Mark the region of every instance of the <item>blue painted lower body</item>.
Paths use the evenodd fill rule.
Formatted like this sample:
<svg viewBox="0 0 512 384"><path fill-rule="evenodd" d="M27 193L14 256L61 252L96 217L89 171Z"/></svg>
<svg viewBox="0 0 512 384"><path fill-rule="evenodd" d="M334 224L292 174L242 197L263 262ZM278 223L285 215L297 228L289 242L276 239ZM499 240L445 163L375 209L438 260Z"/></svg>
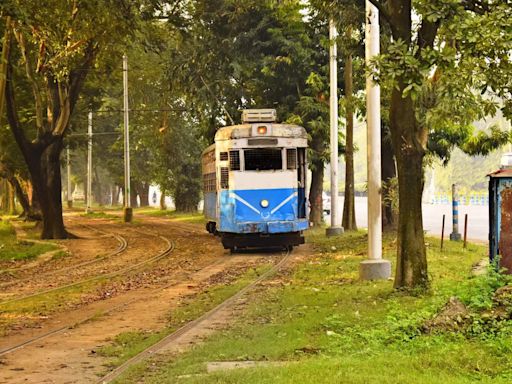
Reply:
<svg viewBox="0 0 512 384"><path fill-rule="evenodd" d="M219 196L220 202L220 211L216 229L221 232L240 234L272 234L298 232L308 229L308 220L303 213L305 205L304 192L296 188L288 188L284 189L227 190L221 191Z"/></svg>

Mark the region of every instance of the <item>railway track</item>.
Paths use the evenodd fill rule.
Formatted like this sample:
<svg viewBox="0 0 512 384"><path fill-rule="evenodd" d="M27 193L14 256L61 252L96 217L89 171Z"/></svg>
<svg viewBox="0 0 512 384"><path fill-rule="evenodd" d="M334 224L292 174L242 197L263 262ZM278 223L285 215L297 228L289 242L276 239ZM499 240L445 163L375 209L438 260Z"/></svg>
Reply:
<svg viewBox="0 0 512 384"><path fill-rule="evenodd" d="M254 288L260 283L273 275L283 268L289 261L292 253L288 250L278 263L233 295L215 307L196 319L191 321L130 359L109 373L104 376L95 383L100 384L104 384L109 383L118 378L129 368L164 349L170 345L181 337L212 318L221 311L231 306L248 292Z"/></svg>
<svg viewBox="0 0 512 384"><path fill-rule="evenodd" d="M112 252L100 257L90 260L75 264L62 268L52 270L44 272L38 274L38 277L46 277L65 272L70 271L77 268L80 268L101 262L115 256L119 255L127 249L128 245L126 238L116 233L112 232L108 232L100 230L89 225L79 224L83 227L90 229L101 234L110 236L116 239L119 243L118 247ZM11 281L0 283L0 288L4 289L12 286L28 282L33 278L28 276L27 278L19 279Z"/></svg>
<svg viewBox="0 0 512 384"><path fill-rule="evenodd" d="M173 251L175 245L173 241L165 237L158 234L156 235L148 232L137 230L135 231L145 235L158 237L166 243L166 247L164 250L153 256L136 263L109 273L101 274L75 282L52 288L5 300L0 302L0 308L5 305L23 301L27 299L48 294L62 290L86 284L97 280L108 279L128 273L139 269L145 266L156 262L163 258ZM122 251L116 252L118 254L125 250L126 246ZM125 239L122 241L127 243ZM62 272L62 269L58 271Z"/></svg>
<svg viewBox="0 0 512 384"><path fill-rule="evenodd" d="M97 317L99 313L95 312L95 313L80 320L62 326L28 339L6 348L0 350L0 357L14 352L18 350L54 335L73 329ZM142 299L136 298L127 300L108 309L102 311L100 315L108 315L120 310ZM179 284L179 282L173 281L173 282L152 291L152 295L153 295ZM211 268L226 261L223 259L218 259L203 268Z"/></svg>
<svg viewBox="0 0 512 384"><path fill-rule="evenodd" d="M99 313L95 313L71 324L67 324L18 343L9 347L0 350L0 357L16 351L34 343L78 326L87 322L97 317ZM148 259L127 268L122 271L116 271L116 275L124 273L128 270L132 271L138 267L158 261L173 251L175 246L174 242L162 236L158 235L161 239L165 239L168 245L166 249ZM114 306L102 312L103 316L119 310L141 299L135 298ZM86 281L82 281L72 284L32 295L28 295L17 300L20 300L39 295L52 291L62 289L81 284L100 278L97 276ZM162 290L167 288L171 285L159 289ZM105 279L105 275L104 275L100 277ZM7 303L5 302L0 304L0 305Z"/></svg>

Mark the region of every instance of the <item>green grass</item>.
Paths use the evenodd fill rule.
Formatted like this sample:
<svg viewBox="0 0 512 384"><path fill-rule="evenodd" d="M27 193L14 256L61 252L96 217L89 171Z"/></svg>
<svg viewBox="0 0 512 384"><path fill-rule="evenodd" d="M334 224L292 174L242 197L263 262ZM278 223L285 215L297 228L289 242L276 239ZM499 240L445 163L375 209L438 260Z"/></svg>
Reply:
<svg viewBox="0 0 512 384"><path fill-rule="evenodd" d="M89 218L109 219L114 220L121 220L122 217L118 215L111 214L104 211L91 211L93 212L84 213L79 216Z"/></svg>
<svg viewBox="0 0 512 384"><path fill-rule="evenodd" d="M112 343L99 348L97 351L100 355L108 358L107 366L116 367L120 365L130 358L141 352L161 339L178 329L186 323L199 317L237 292L256 278L256 276L264 272L265 268L256 270L251 270L245 273L234 281L228 284L218 285L198 294L187 298L175 309L170 314L166 328L157 332L130 332L122 333L112 340Z"/></svg>
<svg viewBox="0 0 512 384"><path fill-rule="evenodd" d="M2 220L0 222L0 261L17 261L34 259L42 254L57 248L56 244L46 243L35 243L17 239L15 229L8 221Z"/></svg>
<svg viewBox="0 0 512 384"><path fill-rule="evenodd" d="M366 236L364 232L348 233L338 238L325 238L322 228L308 234L308 240L313 243L316 253L295 268L291 275L282 276L283 284L252 295L244 314L236 320L230 330L216 333L205 342L174 359L149 361L138 365L117 382L127 383L317 383L447 383L510 383L512 379L512 328L510 321L497 330L482 328L480 332L468 333L443 332L435 334L425 334L420 330L423 323L434 316L453 295L458 296L472 309L486 308L495 287L506 282L490 276L471 277L470 270L473 265L488 254L486 247L469 244L468 250L462 251L462 243L446 242L445 251L439 252L439 240L428 238L429 272L433 281L429 293L412 295L392 290L392 281L364 282L358 280L358 265L366 254ZM285 361L284 366L262 367L206 374L206 362L232 360ZM391 235L385 235L384 255L392 257L396 245Z"/></svg>
<svg viewBox="0 0 512 384"><path fill-rule="evenodd" d="M57 311L69 309L71 305L80 303L82 298L85 293L95 292L101 284L107 283L107 279L96 280L61 289L47 293L9 302L7 298L2 302L0 300L0 335L6 334L9 328L21 319L27 324L41 316L46 316Z"/></svg>
<svg viewBox="0 0 512 384"><path fill-rule="evenodd" d="M173 221L193 223L196 224L202 224L206 222L204 217L202 213L198 212L190 213L179 213L175 211L169 210L162 210L155 208L137 208L134 213L135 214L140 213L149 216L158 217L162 217L172 219Z"/></svg>

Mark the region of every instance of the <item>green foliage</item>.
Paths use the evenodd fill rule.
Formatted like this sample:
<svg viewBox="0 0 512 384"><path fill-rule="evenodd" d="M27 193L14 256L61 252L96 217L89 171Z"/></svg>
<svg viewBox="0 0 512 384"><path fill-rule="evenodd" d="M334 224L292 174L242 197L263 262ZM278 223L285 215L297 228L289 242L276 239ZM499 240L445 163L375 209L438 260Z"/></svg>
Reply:
<svg viewBox="0 0 512 384"><path fill-rule="evenodd" d="M493 305L493 293L499 288L512 283L512 279L511 275L504 274L503 271L499 271L496 264L490 264L487 269L487 273L474 277L469 280L465 281L457 296L471 309L478 311L491 309Z"/></svg>
<svg viewBox="0 0 512 384"><path fill-rule="evenodd" d="M56 245L49 243L35 243L31 241L17 240L16 233L14 227L8 222L0 219L0 261L18 261L34 259L40 255L53 250L56 249Z"/></svg>
<svg viewBox="0 0 512 384"><path fill-rule="evenodd" d="M467 276L471 265L486 254L486 247L470 245L468 251L462 253L461 244L448 244L444 252L439 252L439 240L428 239L433 278L432 290L428 294L411 296L392 291L390 281L363 282L358 279L358 265L366 253L365 232L345 234L337 239L326 238L320 228L307 234L315 250L291 271L278 277L279 284L267 286L264 290L252 293L242 313L238 312L231 329L220 331L177 359L149 361L121 378L123 383L138 382L145 373L144 380L149 383L170 383L178 380L188 383L293 383L311 382L318 383L454 383L509 383L512 371L509 355L512 346L510 337L504 332L496 333L493 339L453 333L427 334L422 332L422 323L432 318L453 294L464 290L476 282ZM252 368L208 373L204 367L208 361L240 361L253 360L263 362L281 362L278 366L260 366ZM385 256L391 256L394 238L388 236L384 242ZM146 376L150 365L152 376ZM482 321L482 329L489 331Z"/></svg>

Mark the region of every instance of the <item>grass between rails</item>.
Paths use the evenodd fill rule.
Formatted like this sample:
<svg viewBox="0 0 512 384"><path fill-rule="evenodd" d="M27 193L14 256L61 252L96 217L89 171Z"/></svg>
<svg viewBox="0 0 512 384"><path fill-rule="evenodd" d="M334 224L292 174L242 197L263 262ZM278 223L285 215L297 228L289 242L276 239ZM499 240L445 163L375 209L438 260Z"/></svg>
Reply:
<svg viewBox="0 0 512 384"><path fill-rule="evenodd" d="M80 216L82 217L94 219L93 218L105 219L116 220L121 220L122 218L121 216L105 212L106 211L100 210L102 211L94 211L86 213L81 214Z"/></svg>
<svg viewBox="0 0 512 384"><path fill-rule="evenodd" d="M202 212L184 213L168 210L162 210L155 208L137 208L134 214L135 215L138 213L154 217L162 217L171 219L178 222L185 222L197 224L201 224L206 222Z"/></svg>
<svg viewBox="0 0 512 384"><path fill-rule="evenodd" d="M414 296L392 290L392 281L364 282L358 280L358 265L366 254L366 233L348 233L339 238L325 238L321 228L308 234L308 240L314 244L315 254L295 268L289 276L281 276L282 284L252 294L248 308L230 330L219 332L200 345L174 359L144 362L129 372L118 382L129 383L364 383L510 383L512 379L512 326L508 323L494 329L483 328L471 333L441 332L429 335L422 332L422 325L439 311L452 295L458 296L471 308L480 309L490 306L492 291L505 281L497 282L495 277L483 276L473 277L470 273L471 266L488 255L485 247L470 244L467 251L462 251L461 243L446 242L445 251L439 252L439 240L429 238L428 255L432 286L430 293ZM212 361L230 361L235 360L284 361L285 365L250 368L211 373L206 373L206 363ZM385 235L384 253L388 258L394 254L395 245L392 236Z"/></svg>
<svg viewBox="0 0 512 384"><path fill-rule="evenodd" d="M60 310L72 308L82 302L82 300L85 294L94 294L100 291L105 284L113 283L122 279L112 279L100 278L96 280L68 287L51 292L26 298L18 301L8 302L0 302L0 335L4 335L12 325L18 323L21 319L26 324L45 318L50 314Z"/></svg>
<svg viewBox="0 0 512 384"><path fill-rule="evenodd" d="M36 243L17 239L14 227L7 220L0 220L0 262L5 261L19 261L35 259L40 255L47 252L57 249L56 244L38 242Z"/></svg>
<svg viewBox="0 0 512 384"><path fill-rule="evenodd" d="M270 267L266 266L255 269L250 269L231 283L214 286L205 291L187 298L174 310L170 314L166 328L157 332L128 332L120 334L113 340L111 344L104 346L97 350L100 355L109 358L108 367L117 367L129 359L178 329L187 323L199 317L227 299L254 280Z"/></svg>

